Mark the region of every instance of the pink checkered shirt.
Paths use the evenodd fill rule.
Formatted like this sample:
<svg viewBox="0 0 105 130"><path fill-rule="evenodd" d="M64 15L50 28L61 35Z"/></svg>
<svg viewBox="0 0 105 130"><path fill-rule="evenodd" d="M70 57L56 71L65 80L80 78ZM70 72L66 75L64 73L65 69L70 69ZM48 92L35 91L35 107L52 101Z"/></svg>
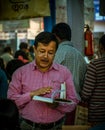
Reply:
<svg viewBox="0 0 105 130"><path fill-rule="evenodd" d="M13 99L16 103L19 109L19 111L22 117L26 119L30 120L34 122L41 123L47 123L54 122L60 119L64 116L66 112L71 112L75 107L78 102L78 100L74 85L72 78L72 75L69 70L65 67L61 65L53 63L53 64L49 70L48 72L41 72L37 69L35 61L21 67L15 71L12 77L12 80L9 85L8 94L8 98ZM51 108L47 106L45 102L36 101L31 99L30 94L31 91L43 87L51 86L53 87L52 92L59 89L60 91L60 86L64 81L66 84L66 93L67 99L73 100L74 103L72 104L61 104L55 109L51 109ZM53 93L48 94L44 95L46 97L51 97L51 94ZM58 95L59 97L59 94Z"/></svg>

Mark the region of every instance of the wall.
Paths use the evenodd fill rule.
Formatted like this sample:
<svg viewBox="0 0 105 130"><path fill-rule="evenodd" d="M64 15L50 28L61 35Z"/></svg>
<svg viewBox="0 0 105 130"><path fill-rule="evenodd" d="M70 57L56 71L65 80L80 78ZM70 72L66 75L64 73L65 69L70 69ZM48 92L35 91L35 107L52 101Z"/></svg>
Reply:
<svg viewBox="0 0 105 130"><path fill-rule="evenodd" d="M105 34L105 22L94 22L94 32L104 32Z"/></svg>

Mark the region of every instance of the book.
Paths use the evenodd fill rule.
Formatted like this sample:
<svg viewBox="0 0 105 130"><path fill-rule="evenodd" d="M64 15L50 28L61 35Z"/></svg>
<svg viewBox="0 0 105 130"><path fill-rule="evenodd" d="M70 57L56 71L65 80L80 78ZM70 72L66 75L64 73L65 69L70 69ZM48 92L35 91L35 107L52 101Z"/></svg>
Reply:
<svg viewBox="0 0 105 130"><path fill-rule="evenodd" d="M66 87L65 82L63 83L61 83L61 89L60 94L60 98L65 99L66 99Z"/></svg>
<svg viewBox="0 0 105 130"><path fill-rule="evenodd" d="M55 103L53 102L65 103L72 104L74 102L71 100L63 99L59 98L55 98L55 99L41 96L34 96L33 99L34 100L40 101L48 103Z"/></svg>
<svg viewBox="0 0 105 130"><path fill-rule="evenodd" d="M35 96L34 95L33 100L41 101L49 103L53 103L53 99L51 98L44 97L40 96Z"/></svg>
<svg viewBox="0 0 105 130"><path fill-rule="evenodd" d="M67 100L66 97L66 87L65 82L61 84L61 90L57 90L52 93L51 98L40 96L34 96L33 99L34 100L45 102L50 103L58 102L61 103L67 103L71 104L74 102L71 100ZM60 97L58 98L54 98L57 93L60 93Z"/></svg>

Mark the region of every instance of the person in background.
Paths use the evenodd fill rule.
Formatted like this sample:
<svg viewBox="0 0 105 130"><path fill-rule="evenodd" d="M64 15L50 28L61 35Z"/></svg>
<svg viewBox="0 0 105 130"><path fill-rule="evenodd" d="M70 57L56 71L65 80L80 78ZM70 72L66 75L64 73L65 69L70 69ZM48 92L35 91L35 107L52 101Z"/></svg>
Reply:
<svg viewBox="0 0 105 130"><path fill-rule="evenodd" d="M16 70L20 67L26 64L27 63L25 63L22 61L18 59L14 59L12 60L7 63L6 70L9 82L11 81L12 75L15 71Z"/></svg>
<svg viewBox="0 0 105 130"><path fill-rule="evenodd" d="M71 40L71 29L69 25L65 23L61 23L63 22L56 24L52 29L52 33L55 35L59 42L59 46L57 51L55 55L54 62L61 64L67 67L71 72L73 76L73 79L75 87L77 93L79 98L80 98L81 88L82 90L84 80L84 76L86 71L87 65L82 54L75 48L73 46L74 43ZM74 112L69 114L68 112L67 117L67 119L66 124L71 125L69 124L74 124L75 110Z"/></svg>
<svg viewBox="0 0 105 130"><path fill-rule="evenodd" d="M17 50L14 55L14 58L20 60L24 63L29 63L29 58L27 54L22 50Z"/></svg>
<svg viewBox="0 0 105 130"><path fill-rule="evenodd" d="M28 43L24 42L21 42L19 46L19 49L22 50L27 53L29 51L29 47Z"/></svg>
<svg viewBox="0 0 105 130"><path fill-rule="evenodd" d="M6 68L7 63L14 58L13 55L13 51L11 47L10 46L6 46L3 51L3 53L0 57L3 58L5 66Z"/></svg>
<svg viewBox="0 0 105 130"><path fill-rule="evenodd" d="M82 90L81 95L82 100L88 103L89 107L89 112L88 119L89 123L93 125L98 124L102 124L100 123L105 122L105 33L99 40L99 50L101 57L102 58L96 59L94 60L89 63L88 66L87 71L85 76L84 85Z"/></svg>
<svg viewBox="0 0 105 130"><path fill-rule="evenodd" d="M25 42L21 42L19 46L19 50L24 51L25 52L27 56L29 61L30 61L31 63L32 59L29 52L29 44Z"/></svg>
<svg viewBox="0 0 105 130"><path fill-rule="evenodd" d="M61 128L64 122L65 116L66 113L74 110L78 102L78 100L73 81L71 72L64 66L61 65L56 63L53 63L53 61L56 51L58 47L58 42L56 38L52 33L48 32L41 32L36 36L35 41L35 59L34 61L23 66L18 69L13 73L11 83L10 81L8 92L8 98L14 100L18 107L23 121L22 120L21 126L22 130L61 130ZM62 90L61 89L61 83L65 82L66 86L66 98L73 101L74 102L70 104L62 103L49 103L33 100L34 95L35 96L41 96L51 98L53 92ZM59 93L57 93L56 98L59 98Z"/></svg>
<svg viewBox="0 0 105 130"><path fill-rule="evenodd" d="M8 82L8 80L6 71L4 63L3 58L0 58L0 98L7 98Z"/></svg>
<svg viewBox="0 0 105 130"><path fill-rule="evenodd" d="M0 67L6 74L7 75L6 68L3 58L0 57ZM8 77L9 76L7 76L7 77Z"/></svg>
<svg viewBox="0 0 105 130"><path fill-rule="evenodd" d="M0 68L0 99L3 98L7 98L7 94L8 86L8 79L6 74L5 71Z"/></svg>
<svg viewBox="0 0 105 130"><path fill-rule="evenodd" d="M35 58L34 46L32 44L29 48L29 52L32 59L33 61Z"/></svg>
<svg viewBox="0 0 105 130"><path fill-rule="evenodd" d="M0 99L0 130L22 130L20 129L19 118L19 113L18 109L16 105L12 100L8 99Z"/></svg>
<svg viewBox="0 0 105 130"><path fill-rule="evenodd" d="M81 89L83 85L84 77L86 71L87 65L82 54L75 48L73 46L74 43L71 40L71 29L69 25L65 23L61 23L63 22L56 24L52 29L52 33L55 35L58 40L59 44L59 46L54 59L54 62L61 64L67 67L71 72L73 76L73 79L76 90L79 97L80 97L80 95Z"/></svg>

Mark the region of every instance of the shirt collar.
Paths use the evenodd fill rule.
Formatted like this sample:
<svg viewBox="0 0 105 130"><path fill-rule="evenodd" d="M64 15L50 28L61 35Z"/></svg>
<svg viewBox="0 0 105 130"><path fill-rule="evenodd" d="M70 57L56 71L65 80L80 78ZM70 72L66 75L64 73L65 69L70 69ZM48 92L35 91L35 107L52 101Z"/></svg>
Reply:
<svg viewBox="0 0 105 130"><path fill-rule="evenodd" d="M49 70L55 69L53 70L59 70L59 68L57 64L55 63L53 63ZM33 70L37 70L37 66L35 61L33 61L32 64L32 68Z"/></svg>
<svg viewBox="0 0 105 130"><path fill-rule="evenodd" d="M59 46L68 45L73 47L73 43L74 42L70 41L65 40L67 41L62 41L59 45Z"/></svg>

